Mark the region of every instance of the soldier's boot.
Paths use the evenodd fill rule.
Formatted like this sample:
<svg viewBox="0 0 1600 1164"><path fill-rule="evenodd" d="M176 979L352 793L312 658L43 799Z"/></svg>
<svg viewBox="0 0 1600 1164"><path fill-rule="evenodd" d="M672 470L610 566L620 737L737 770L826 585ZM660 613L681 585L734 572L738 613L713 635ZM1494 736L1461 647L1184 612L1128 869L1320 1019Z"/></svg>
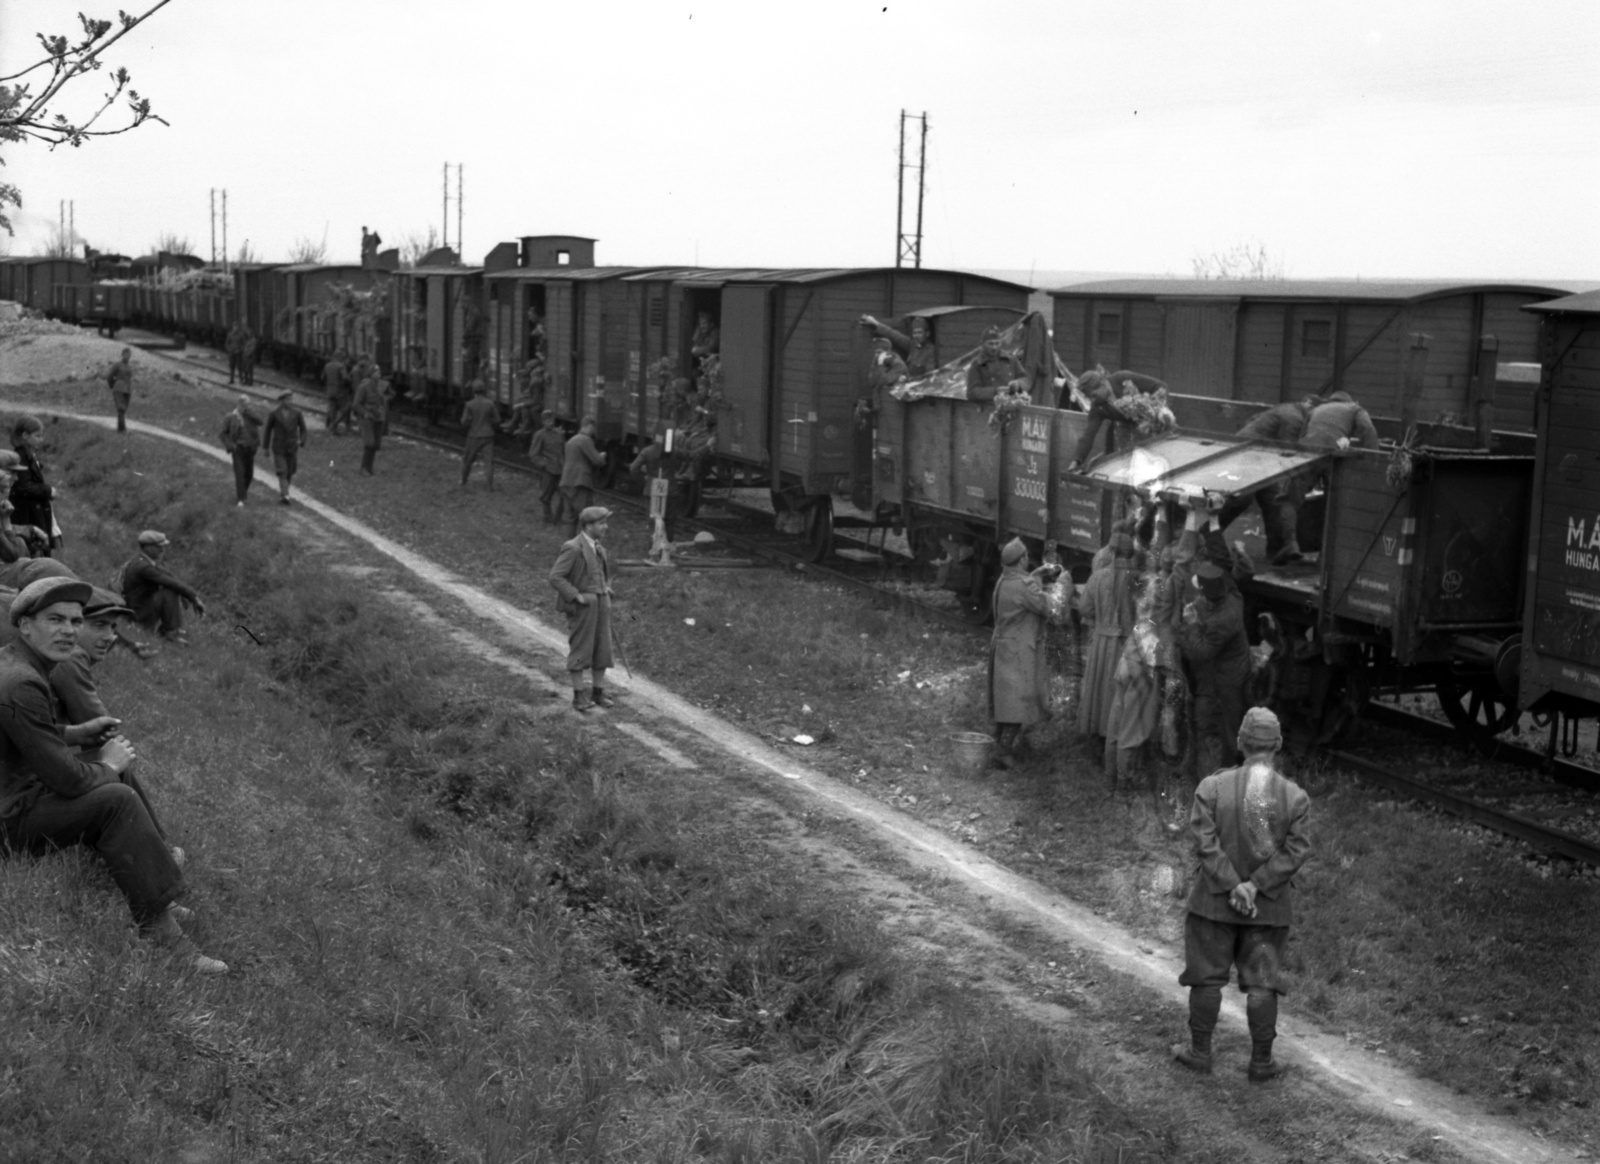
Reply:
<svg viewBox="0 0 1600 1164"><path fill-rule="evenodd" d="M594 705L589 688L574 688L573 693L573 710L580 714L587 714Z"/></svg>
<svg viewBox="0 0 1600 1164"><path fill-rule="evenodd" d="M1248 1024L1252 1040L1252 1052L1247 1071L1248 1080L1253 1083L1266 1082L1281 1075L1285 1069L1273 1060L1272 1054L1278 1005L1276 993L1267 988L1253 987L1248 990L1246 1008Z"/></svg>
<svg viewBox="0 0 1600 1164"><path fill-rule="evenodd" d="M1270 558L1273 565L1290 564L1304 560L1304 556L1298 544L1297 528L1298 524L1298 510L1292 503L1280 502L1277 507L1276 520L1281 546Z"/></svg>
<svg viewBox="0 0 1600 1164"><path fill-rule="evenodd" d="M992 759L992 767L1000 769L1010 769L1014 763L1014 747L1016 736L1020 731L1020 725L1008 724L997 724L995 738L995 747Z"/></svg>
<svg viewBox="0 0 1600 1164"><path fill-rule="evenodd" d="M1220 1011L1222 991L1220 987L1195 986L1190 988L1189 1045L1177 1044L1172 1047L1173 1058L1188 1069L1208 1075L1213 1071L1212 1038Z"/></svg>

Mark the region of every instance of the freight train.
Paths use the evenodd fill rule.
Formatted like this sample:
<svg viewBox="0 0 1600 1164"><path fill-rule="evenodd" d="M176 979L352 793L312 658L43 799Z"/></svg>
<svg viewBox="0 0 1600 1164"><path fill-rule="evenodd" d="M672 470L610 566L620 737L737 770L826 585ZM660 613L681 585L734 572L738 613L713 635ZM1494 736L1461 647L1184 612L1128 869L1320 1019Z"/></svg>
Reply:
<svg viewBox="0 0 1600 1164"><path fill-rule="evenodd" d="M405 271L364 266L254 265L235 269L231 286L152 280L118 288L114 310L130 321L218 344L235 317L253 328L268 362L311 375L333 351L365 351L411 396L442 412L481 378L503 404L513 402L519 368L543 355L547 404L568 429L592 417L613 464L623 464L666 423L672 380L697 375L692 338L705 322L720 335L717 454L709 470L721 484L769 488L774 507L820 559L831 552L836 525L892 526L983 616L997 567L996 547L1015 533L1081 567L1105 540L1127 494L1217 506L1293 472L1322 480L1301 513L1306 563L1262 569L1243 585L1253 614L1269 614L1283 631L1288 675L1280 690L1314 724L1374 692L1433 691L1458 727L1487 739L1518 724L1524 710L1550 716L1570 746L1578 722L1600 711L1600 588L1585 571L1600 560L1600 473L1587 471L1600 447L1592 367L1597 309L1570 285L1429 282L1120 280L1053 289L1052 344L1069 367L1131 368L1166 381L1178 431L1069 465L1087 418L1066 395L1014 410L997 426L988 405L943 396L904 402L869 388L870 314L905 332L919 318L945 361L971 351L988 327L1013 325L1028 310L1030 287L958 271L595 266L592 238L547 234L496 246L478 267L461 267L447 252ZM1386 447L1333 457L1231 436L1261 407L1342 389L1369 405ZM43 285L57 314L79 319L96 299L86 270L0 263L0 296L39 304ZM1250 509L1226 532L1263 561L1260 521Z"/></svg>

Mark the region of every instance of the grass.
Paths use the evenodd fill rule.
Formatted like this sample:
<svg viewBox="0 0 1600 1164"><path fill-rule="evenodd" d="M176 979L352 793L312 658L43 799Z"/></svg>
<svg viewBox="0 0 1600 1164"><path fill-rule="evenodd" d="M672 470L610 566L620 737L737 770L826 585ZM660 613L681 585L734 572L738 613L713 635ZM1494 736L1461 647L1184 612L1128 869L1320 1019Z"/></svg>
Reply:
<svg viewBox="0 0 1600 1164"><path fill-rule="evenodd" d="M137 942L106 876L80 855L0 862L0 1012L10 1033L0 1054L0 1115L7 1158L125 1160L1093 1160L1174 1158L1177 1132L1159 1116L1131 1111L1087 1055L897 955L866 911L804 882L780 855L744 839L675 786L637 779L574 726L529 715L530 695L484 665L445 649L403 613L364 592L361 581L320 571L272 519L235 511L199 486L218 475L154 446L61 426L53 430L73 564L89 577L107 576L139 527L162 527L178 544L171 564L204 592L213 615L194 629L192 649L166 651L147 667L121 653L102 666L103 690L140 745L169 827L190 852L197 942L235 967L223 981L182 977Z"/></svg>

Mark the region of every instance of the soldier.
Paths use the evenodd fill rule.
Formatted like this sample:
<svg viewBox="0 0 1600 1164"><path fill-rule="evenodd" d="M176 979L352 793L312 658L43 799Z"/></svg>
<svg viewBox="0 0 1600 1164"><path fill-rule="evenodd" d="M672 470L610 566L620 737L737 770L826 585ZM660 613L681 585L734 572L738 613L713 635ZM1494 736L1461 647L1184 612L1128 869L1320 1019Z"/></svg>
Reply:
<svg viewBox="0 0 1600 1164"><path fill-rule="evenodd" d="M1380 443L1378 435L1369 415L1347 392L1339 391L1333 393L1311 411L1306 421L1304 434L1300 442L1304 447L1345 452L1353 448L1377 449Z"/></svg>
<svg viewBox="0 0 1600 1164"><path fill-rule="evenodd" d="M1173 1046L1175 1060L1193 1070L1209 1074L1213 1067L1212 1038L1231 968L1237 965L1239 989L1246 994L1246 1014L1252 1045L1247 1077L1252 1083L1269 1081L1283 1072L1272 1056L1279 996L1287 992L1283 968L1293 916L1293 877L1310 855L1309 798L1303 790L1277 770L1275 760L1283 741L1278 718L1267 708L1252 708L1245 717L1236 740L1244 763L1206 776L1195 793L1190 819L1194 864L1185 931L1185 968L1178 982L1190 988L1189 1044Z"/></svg>
<svg viewBox="0 0 1600 1164"><path fill-rule="evenodd" d="M867 377L867 394L858 400L856 411L858 427L868 427L871 418L880 408L881 392L890 388L907 378L907 365L895 351L891 340L886 336L880 336L874 340L874 349Z"/></svg>
<svg viewBox="0 0 1600 1164"><path fill-rule="evenodd" d="M1092 458L1095 440L1101 428L1108 422L1113 423L1112 435L1108 440L1108 448L1115 448L1117 429L1132 432L1133 424L1116 406L1115 401L1121 396L1136 392L1150 394L1165 386L1164 382L1154 377L1126 371L1119 371L1109 374L1097 369L1085 373L1078 383L1079 389L1089 398L1088 421L1069 462L1068 472L1073 472L1087 465Z"/></svg>
<svg viewBox="0 0 1600 1164"><path fill-rule="evenodd" d="M253 480L255 457L261 442L262 419L250 408L251 398L241 394L235 408L226 417L220 435L222 446L230 455L233 464L236 492L236 507L243 507Z"/></svg>
<svg viewBox="0 0 1600 1164"><path fill-rule="evenodd" d="M911 318L909 336L869 315L862 315L860 322L874 331L875 335L888 338L904 360L908 377L913 379L930 373L938 367L937 355L928 320L920 316Z"/></svg>
<svg viewBox="0 0 1600 1164"><path fill-rule="evenodd" d="M594 470L605 465L606 455L596 448L593 437L597 425L591 416L581 423L578 433L566 442L560 488L572 519L571 534L575 537L579 531L580 514L591 506L594 488Z"/></svg>
<svg viewBox="0 0 1600 1164"><path fill-rule="evenodd" d="M968 400L990 401L1011 382L1024 376L1019 359L1001 349L1001 329L993 326L984 331L980 353L968 369L966 383Z"/></svg>
<svg viewBox="0 0 1600 1164"><path fill-rule="evenodd" d="M567 667L573 691L573 709L584 715L593 707L610 708L616 703L605 687L605 672L613 663L611 620L612 592L609 561L601 541L608 529L609 510L596 506L585 508L578 516L579 531L564 544L548 578L560 597L560 607L569 622L569 652Z"/></svg>
<svg viewBox="0 0 1600 1164"><path fill-rule="evenodd" d="M205 604L197 592L158 564L171 542L162 532L148 528L138 535L139 554L124 565L119 573L120 589L138 624L158 631L163 638L181 644L188 642L182 633L183 605L192 606L198 616L205 616Z"/></svg>
<svg viewBox="0 0 1600 1164"><path fill-rule="evenodd" d="M469 482L472 466L481 453L486 455L487 485L490 490L494 489L495 450L494 443L495 433L499 425L498 405L490 398L487 385L480 379L472 383L473 396L464 406L461 421L467 428L463 450L460 486L464 490Z"/></svg>
<svg viewBox="0 0 1600 1164"><path fill-rule="evenodd" d="M117 432L126 432L126 413L130 404L133 381L133 371L131 363L131 348L125 347L122 351L120 360L112 365L107 374L108 387L111 393L117 417Z"/></svg>
<svg viewBox="0 0 1600 1164"><path fill-rule="evenodd" d="M324 365L322 376L328 403L324 429L333 435L339 435L340 428L353 426L351 414L351 403L353 392L350 372L345 361L336 353Z"/></svg>
<svg viewBox="0 0 1600 1164"><path fill-rule="evenodd" d="M698 361L703 361L709 357L720 353L720 330L708 311L700 311L697 317L697 323L691 338L690 354Z"/></svg>
<svg viewBox="0 0 1600 1164"><path fill-rule="evenodd" d="M1194 713L1202 771L1213 770L1232 759L1232 748L1244 711L1244 692L1251 667L1241 596L1229 587L1227 572L1213 561L1205 560L1196 567L1191 585L1191 598L1183 609L1176 635L1177 645L1195 681Z"/></svg>
<svg viewBox="0 0 1600 1164"><path fill-rule="evenodd" d="M108 715L67 727L59 722L47 674L76 651L84 604L93 596L90 584L71 579L46 578L26 586L11 603L10 618L18 638L0 649L0 833L13 851L45 852L79 843L94 849L124 896L142 935L168 948L198 973L225 974L227 964L199 953L182 933L174 901L184 888L181 870L134 788L119 779L137 757L132 745L118 733L120 722ZM72 747L94 747L92 759L73 754Z"/></svg>
<svg viewBox="0 0 1600 1164"><path fill-rule="evenodd" d="M240 356L240 366L242 383L247 386L254 386L254 369L258 353L259 345L258 338L252 330L245 327Z"/></svg>
<svg viewBox="0 0 1600 1164"><path fill-rule="evenodd" d="M565 497L559 488L565 462L565 442L562 432L556 425L554 412L546 409L542 414L543 427L536 431L531 439L528 454L538 476L541 504L546 526L559 521L564 511Z"/></svg>
<svg viewBox="0 0 1600 1164"><path fill-rule="evenodd" d="M1025 727L1049 719L1049 669L1044 640L1048 602L1041 583L1051 566L1029 573L1026 547L1020 538L1013 538L1001 550L1002 574L995 587L992 603L994 624L989 663L989 711L996 725L995 767L1011 768L1014 750Z"/></svg>
<svg viewBox="0 0 1600 1164"><path fill-rule="evenodd" d="M359 423L363 442L361 471L368 475L374 475L375 457L381 446L382 438L386 431L391 389L389 383L380 379L375 368L369 366L356 391L352 406Z"/></svg>
<svg viewBox="0 0 1600 1164"><path fill-rule="evenodd" d="M303 415L292 403L293 391L286 389L277 394L278 404L267 417L263 434L264 447L272 456L280 492L280 505L291 505L290 491L292 480L297 470L297 456L299 448L308 443L308 429Z"/></svg>
<svg viewBox="0 0 1600 1164"><path fill-rule="evenodd" d="M1297 537L1298 509L1304 495L1305 483L1295 475L1253 493L1232 499L1223 507L1218 519L1220 527L1225 530L1254 502L1259 509L1266 538L1266 552L1269 559L1276 561L1280 554L1288 561L1302 558ZM1309 416L1319 401L1312 395L1300 401L1283 403L1258 413L1237 431L1239 436L1293 444L1299 442L1304 434Z"/></svg>
<svg viewBox="0 0 1600 1164"><path fill-rule="evenodd" d="M225 347L229 363L229 386L233 385L237 374L242 377L242 357L246 328L241 320L236 319L227 332Z"/></svg>

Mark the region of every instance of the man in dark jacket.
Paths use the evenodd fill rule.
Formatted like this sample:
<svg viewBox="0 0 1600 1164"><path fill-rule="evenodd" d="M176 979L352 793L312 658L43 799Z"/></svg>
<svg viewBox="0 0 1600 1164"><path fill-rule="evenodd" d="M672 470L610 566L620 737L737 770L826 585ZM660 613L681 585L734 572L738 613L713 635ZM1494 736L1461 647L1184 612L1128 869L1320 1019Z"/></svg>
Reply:
<svg viewBox="0 0 1600 1164"><path fill-rule="evenodd" d="M1310 855L1309 798L1303 790L1276 770L1275 759L1283 741L1277 716L1265 708L1250 709L1236 738L1244 763L1206 776L1196 791L1189 820L1195 855L1185 932L1185 969L1178 981L1190 989L1189 1044L1172 1048L1176 1061L1193 1070L1210 1073L1213 1066L1212 1038L1231 967L1237 965L1239 989L1247 995L1246 1014L1253 1046L1247 1074L1251 1082L1266 1082L1282 1072L1272 1056L1279 996L1287 992L1283 968L1293 916L1293 877Z"/></svg>
<svg viewBox="0 0 1600 1164"><path fill-rule="evenodd" d="M353 394L352 377L343 359L336 352L324 365L322 376L327 399L327 408L325 420L325 431L337 436L342 427L353 427L354 423L351 413Z"/></svg>
<svg viewBox="0 0 1600 1164"><path fill-rule="evenodd" d="M570 534L575 537L579 534L580 514L591 506L594 489L594 470L605 465L606 455L597 449L593 439L596 426L594 418L587 418L581 424L578 433L566 442L560 487L571 518Z"/></svg>
<svg viewBox="0 0 1600 1164"><path fill-rule="evenodd" d="M556 424L555 413L549 409L542 412L542 427L533 434L529 445L528 456L536 471L539 484L540 498L545 525L553 524L561 518L565 496L558 491L565 464L565 442L562 432Z"/></svg>
<svg viewBox="0 0 1600 1164"><path fill-rule="evenodd" d="M133 371L131 363L131 348L123 348L120 360L112 365L107 375L107 379L117 417L117 432L126 432L126 413L130 404L133 381Z"/></svg>
<svg viewBox="0 0 1600 1164"><path fill-rule="evenodd" d="M10 849L40 853L80 843L92 848L104 861L143 934L172 950L199 973L226 973L226 964L200 954L182 933L173 904L183 887L182 872L135 790L119 779L136 757L133 747L117 730L121 723L109 716L66 727L59 722L48 678L50 669L69 658L77 648L84 603L92 597L90 584L68 578L49 578L30 584L13 599L9 615L18 639L0 649L0 832ZM72 747L94 747L92 758L73 754Z"/></svg>
<svg viewBox="0 0 1600 1164"><path fill-rule="evenodd" d="M460 422L467 428L463 450L460 486L465 489L468 485L473 464L481 454L486 457L487 488L494 490L495 447L494 440L500 422L498 406L490 396L488 386L480 379L473 382L473 394L464 407Z"/></svg>
<svg viewBox="0 0 1600 1164"><path fill-rule="evenodd" d="M1297 535L1298 512L1304 496L1305 482L1297 476L1292 476L1253 493L1234 498L1225 505L1219 516L1220 527L1225 531L1253 502L1258 506L1266 539L1266 554L1270 560L1284 559L1280 564L1302 558ZM1237 431L1239 436L1291 444L1298 443L1304 434L1308 418L1318 401L1309 396L1300 401L1283 403L1259 412Z"/></svg>
<svg viewBox="0 0 1600 1164"><path fill-rule="evenodd" d="M1308 448L1346 452L1352 448L1378 449L1380 443L1378 435L1369 415L1347 392L1339 391L1334 393L1310 412L1300 444Z"/></svg>
<svg viewBox="0 0 1600 1164"><path fill-rule="evenodd" d="M47 545L50 550L60 545L52 504L55 492L44 477L43 466L38 454L44 443L43 424L35 417L25 414L13 424L12 443L21 463L12 472L13 477L9 497L14 507L12 519L14 525L35 527L47 534Z"/></svg>
<svg viewBox="0 0 1600 1164"><path fill-rule="evenodd" d="M205 606L197 591L171 574L158 564L171 542L162 532L151 529L142 531L138 537L140 553L123 566L120 577L120 588L139 625L158 630L162 637L180 643L185 642L182 632L182 606L186 604L193 607L197 615L204 617Z"/></svg>
<svg viewBox="0 0 1600 1164"><path fill-rule="evenodd" d="M580 715L594 707L609 708L616 702L605 689L605 672L613 663L611 620L612 593L609 560L601 542L608 528L609 510L597 506L585 508L578 516L580 530L564 544L548 578L560 597L560 608L569 620L569 652L567 667L573 691L573 707Z"/></svg>
<svg viewBox="0 0 1600 1164"><path fill-rule="evenodd" d="M967 370L966 386L968 399L976 401L990 401L1012 381L1022 378L1024 373L1020 362L1015 356L1003 351L1001 345L1001 330L997 327L990 327L984 333L980 353Z"/></svg>
<svg viewBox="0 0 1600 1164"><path fill-rule="evenodd" d="M226 417L220 435L222 446L230 454L234 471L237 507L243 507L253 479L255 457L261 442L262 419L250 408L251 397L241 395L235 408Z"/></svg>
<svg viewBox="0 0 1600 1164"><path fill-rule="evenodd" d="M1207 559L1196 568L1191 586L1192 600L1184 607L1176 635L1177 644L1194 680L1194 718L1201 771L1211 771L1232 759L1233 746L1244 711L1244 693L1250 670L1250 657L1241 596L1228 586L1226 570Z"/></svg>
<svg viewBox="0 0 1600 1164"><path fill-rule="evenodd" d="M291 505L290 492L292 479L296 472L298 449L308 442L308 429L303 415L292 403L292 391L285 389L278 394L278 404L268 416L263 433L263 446L272 455L280 492L280 505Z"/></svg>

